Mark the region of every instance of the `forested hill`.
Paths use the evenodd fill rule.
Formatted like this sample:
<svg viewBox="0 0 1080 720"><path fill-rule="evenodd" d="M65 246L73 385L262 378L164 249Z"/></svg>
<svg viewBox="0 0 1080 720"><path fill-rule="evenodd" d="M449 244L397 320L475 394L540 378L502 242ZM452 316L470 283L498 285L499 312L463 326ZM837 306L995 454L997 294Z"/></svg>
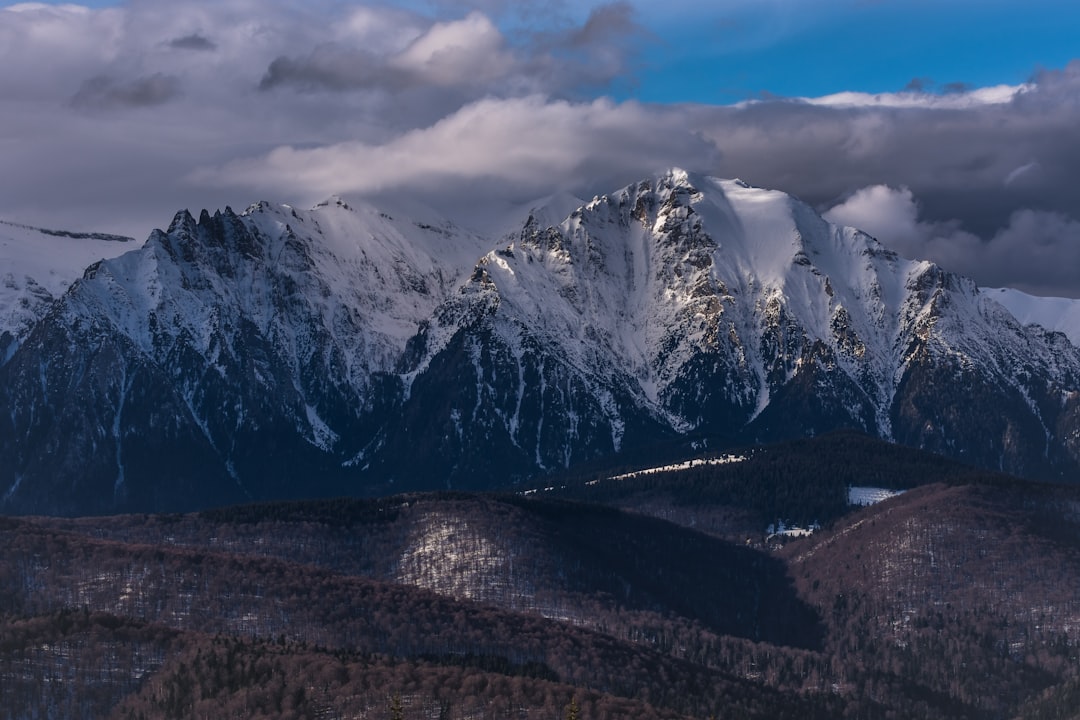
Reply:
<svg viewBox="0 0 1080 720"><path fill-rule="evenodd" d="M547 478L535 488L535 496L565 498L614 506L664 518L733 540L759 537L768 525L780 522L797 526L828 525L851 512L850 488L869 487L899 492L931 483L964 484L997 484L1014 482L1016 478L967 465L936 454L892 444L852 431L840 431L810 438L764 445L728 448L722 451L700 451L689 458L674 451L668 456L679 460L609 467L597 467Z"/></svg>
<svg viewBox="0 0 1080 720"><path fill-rule="evenodd" d="M0 518L0 680L9 717L328 717L358 715L401 718L673 718L1072 718L1079 679L1080 490L995 476L963 475L942 475L868 508L849 507L808 537L737 535L759 517L753 505L713 505L720 532L707 533L618 508L532 495L411 494L376 500L331 500L242 506L188 515L133 515L86 519ZM931 469L934 459L897 452L882 459ZM833 438L809 447L843 446L859 440Z"/></svg>

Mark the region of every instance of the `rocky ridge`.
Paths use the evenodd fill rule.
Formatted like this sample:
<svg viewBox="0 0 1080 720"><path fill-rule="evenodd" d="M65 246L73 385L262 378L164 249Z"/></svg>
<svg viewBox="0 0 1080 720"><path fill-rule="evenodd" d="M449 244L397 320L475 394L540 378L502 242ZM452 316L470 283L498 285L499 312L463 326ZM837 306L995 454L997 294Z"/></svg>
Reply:
<svg viewBox="0 0 1080 720"><path fill-rule="evenodd" d="M1065 335L1022 323L974 283L927 262L902 259L861 231L831 225L788 194L672 170L594 199L554 226L529 217L518 232L493 242L439 220L332 200L308 211L260 202L242 213L179 213L166 231L155 231L141 248L92 265L37 321L0 367L0 508L7 512L79 513L192 508L244 500L441 487L491 488L595 459L685 438L717 444L795 437L845 427L1026 476L1071 478L1080 461L1080 352Z"/></svg>

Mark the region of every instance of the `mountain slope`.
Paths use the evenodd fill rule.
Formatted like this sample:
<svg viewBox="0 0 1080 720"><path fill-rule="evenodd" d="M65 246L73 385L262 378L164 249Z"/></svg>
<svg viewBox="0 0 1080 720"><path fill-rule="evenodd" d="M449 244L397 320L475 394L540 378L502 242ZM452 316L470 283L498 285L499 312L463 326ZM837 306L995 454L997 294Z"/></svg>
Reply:
<svg viewBox="0 0 1080 720"><path fill-rule="evenodd" d="M450 228L391 218L371 208L352 209L338 200L306 213L259 203L244 213L178 214L166 232L156 231L140 250L93 265L32 331L22 347L0 371L0 403L7 409L0 438L5 506L31 511L97 512L126 507L188 507L253 498L343 491L341 467L368 443L402 389L393 371L406 339L455 284L455 253L475 254L476 239Z"/></svg>
<svg viewBox="0 0 1080 720"><path fill-rule="evenodd" d="M987 288L982 291L1005 307L1019 321L1025 325L1036 324L1047 330L1063 333L1074 345L1080 345L1080 301L1074 299L1033 296L1012 288Z"/></svg>
<svg viewBox="0 0 1080 720"><path fill-rule="evenodd" d="M775 549L725 542L657 520L582 503L451 493L248 505L200 513L79 518L0 518L0 678L9 715L47 713L69 717L191 717L193 707L210 715L314 717L347 713L385 717L395 693L409 708L405 717L503 717L508 709L476 702L512 702L510 714L559 718L571 695L588 704L580 717L953 718L1069 717L1080 674L1076 629L1080 621L1080 487L1044 484L988 474L923 486L835 519L831 526ZM810 470L820 455L809 443L786 453ZM913 450L895 449L895 459L921 465L928 459Z"/></svg>
<svg viewBox="0 0 1080 720"><path fill-rule="evenodd" d="M129 543L152 544L167 536L169 544L246 556L271 557L322 567L330 571L424 588L444 595L556 619L630 640L645 635L668 635L665 645L679 657L704 654L708 636L726 635L789 646L814 647L817 620L794 596L783 566L761 553L694 532L662 521L598 506L513 496L477 496L460 493L408 494L375 500L343 499L259 504L219 509L182 517L122 516L103 523L100 518L41 520L56 529ZM668 620L675 615L683 618L676 628ZM707 578L700 575L703 566L711 568Z"/></svg>
<svg viewBox="0 0 1080 720"><path fill-rule="evenodd" d="M165 626L198 643L197 632L216 635L214 646L202 642L202 653L221 645L276 643L283 653L312 650L358 661L408 663L429 676L442 665L562 683L565 698L577 688L656 706L668 712L698 716L723 706L746 717L835 717L836 702L763 686L713 664L681 658L688 651L663 633L677 630L678 615L655 613L652 625L641 625L631 641L599 627L618 620L601 589L587 585L580 590L596 597L587 620L593 629L427 590L407 573L418 567L437 573L441 564L461 560L483 563L466 542L436 545L402 569L402 582L375 581L348 569L325 567L351 552L340 531L357 529L362 547L372 524L379 531L376 507L345 507L343 518L359 509L357 524L320 523L316 515L298 523L282 522L253 528L222 513L216 521L171 515L181 540L204 545L192 547L101 539L115 530L141 531L139 518L98 518L80 528L89 534L57 530L43 518L0 521L0 536L7 551L0 563L0 636L12 653L36 650L8 624L36 616L39 626L60 625L67 632L107 613L118 628L125 618ZM113 651L115 687L85 666L95 661L79 651L57 659L38 645L36 659L45 667L75 669L82 688L95 682L113 695L162 689L159 682L139 683ZM765 590L785 579L779 562L733 547L727 552L741 557L743 584ZM288 557L266 557L241 539L277 530L287 542L274 548ZM543 539L542 555L555 549L571 563L583 551L581 537ZM440 510L437 498L420 509L419 520L433 510L438 519L469 518L459 499ZM0 677L33 699L18 665L0 655ZM663 568L645 563L627 579L662 588ZM640 529L673 532L691 544L710 541L646 520L626 519ZM288 551L317 544L335 536L312 565ZM609 510L582 507L561 517L563 523L611 515ZM736 600L733 610L760 611L789 624L787 613L770 614L768 598L749 607ZM270 678L256 680L248 673L235 677L230 692L267 685ZM151 646L145 676L163 667L167 648ZM446 692L456 703L474 700L484 688L463 687ZM238 541L226 550L202 533L213 528ZM486 528L514 533L500 512ZM686 607L709 607L707 597L679 598ZM726 624L751 627L755 618L729 617ZM235 673L235 657L223 658L218 670ZM704 646L721 644L717 635L698 633ZM521 581L531 581L533 568L527 565L517 570ZM303 518L313 507L279 508ZM187 716L183 707L154 716ZM239 509L238 516L261 511L257 508ZM393 504L382 505L392 523ZM110 640L123 640L98 635L106 650ZM86 709L69 716L97 716ZM78 618L63 618L72 607Z"/></svg>
<svg viewBox="0 0 1080 720"><path fill-rule="evenodd" d="M673 171L594 200L553 228L529 221L515 241L484 256L457 296L451 297L420 336L424 350L413 367L413 391L405 416L422 423L423 433L405 432L392 448L431 442L430 457L453 457L452 480L495 476L510 463L518 473L558 468L678 433L735 441L777 439L849 427L1004 470L1039 476L1074 471L1077 454L1067 439L1075 423L1080 354L1061 336L1025 327L969 281L926 262L903 260L857 229L830 226L807 207L785 194ZM415 456L400 466L405 475L433 472ZM496 473L483 463L496 452L501 457ZM469 457L466 449L480 447L490 456Z"/></svg>
<svg viewBox="0 0 1080 720"><path fill-rule="evenodd" d="M87 266L103 258L115 257L135 247L136 243L132 238L96 233L74 233L36 228L0 220L0 333L0 366L8 360L36 322L43 317L52 303L79 277Z"/></svg>
<svg viewBox="0 0 1080 720"><path fill-rule="evenodd" d="M856 513L824 532L782 550L803 597L818 609L828 627L827 653L871 656L877 673L895 675L880 685L923 685L922 696L950 696L968 706L967 713L950 713L954 717L1034 717L1009 708L1037 696L1043 688L1071 679L1055 690L1063 695L1076 685L1076 628L1080 620L1080 605L1073 590L1080 567L1076 489L1000 478L989 484L922 487Z"/></svg>
<svg viewBox="0 0 1080 720"><path fill-rule="evenodd" d="M683 438L715 444L757 442L850 428L997 469L1038 477L1073 477L1080 465L1080 352L1064 335L1022 323L973 283L929 263L902 259L859 230L832 226L788 194L671 170L593 200L550 226L551 208L534 211L519 232L496 245L412 208L400 211L330 201L310 211L259 203L243 213L180 214L136 251L94 265L36 322L0 370L0 506L4 511L73 513L190 508L257 499L445 487L486 488Z"/></svg>

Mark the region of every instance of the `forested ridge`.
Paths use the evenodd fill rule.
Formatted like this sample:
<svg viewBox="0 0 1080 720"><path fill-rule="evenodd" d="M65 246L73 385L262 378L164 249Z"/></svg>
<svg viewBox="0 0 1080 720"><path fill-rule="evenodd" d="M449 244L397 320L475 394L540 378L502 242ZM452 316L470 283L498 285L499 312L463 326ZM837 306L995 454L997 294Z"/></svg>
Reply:
<svg viewBox="0 0 1080 720"><path fill-rule="evenodd" d="M161 718L217 717L386 718L1074 718L1080 680L1080 490L981 473L919 453L843 435L762 449L743 462L614 480L625 468L566 482L560 493L488 495L444 493L249 505L189 514L81 518L0 518L0 683L4 696L0 718L72 717ZM801 508L797 495L857 481L908 491L867 509L838 504ZM762 523L783 506L792 520L832 507L812 537L767 539ZM684 509L677 522L647 516Z"/></svg>
<svg viewBox="0 0 1080 720"><path fill-rule="evenodd" d="M840 431L816 437L765 445L729 448L702 453L689 468L663 470L673 466L659 463L596 468L548 478L538 486L538 495L573 499L619 507L660 517L733 540L756 538L767 525L779 521L802 526L827 525L851 512L847 494L851 486L870 486L894 490L905 490L936 482L949 484L968 483L989 484L1011 482L1012 478L912 448L891 444L851 431ZM725 458L733 461L715 464L708 461Z"/></svg>

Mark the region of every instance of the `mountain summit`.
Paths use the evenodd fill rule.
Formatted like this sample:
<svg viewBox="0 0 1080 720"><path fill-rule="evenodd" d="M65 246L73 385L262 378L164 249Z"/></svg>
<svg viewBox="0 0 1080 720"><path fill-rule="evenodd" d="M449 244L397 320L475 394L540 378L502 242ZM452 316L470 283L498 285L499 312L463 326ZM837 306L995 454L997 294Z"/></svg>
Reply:
<svg viewBox="0 0 1080 720"><path fill-rule="evenodd" d="M717 442L765 441L845 427L1020 474L1047 478L1073 474L1080 459L1080 351L1062 334L1022 324L987 292L931 263L902 259L859 230L829 225L808 206L782 193L672 169L588 202L554 226L537 210L516 232L493 243L441 220L330 200L307 212L260 202L243 213L179 213L166 232L156 231L140 249L91 266L43 315L0 368L0 509L10 512L74 513L178 509L254 499L440 487L489 487L684 436Z"/></svg>

